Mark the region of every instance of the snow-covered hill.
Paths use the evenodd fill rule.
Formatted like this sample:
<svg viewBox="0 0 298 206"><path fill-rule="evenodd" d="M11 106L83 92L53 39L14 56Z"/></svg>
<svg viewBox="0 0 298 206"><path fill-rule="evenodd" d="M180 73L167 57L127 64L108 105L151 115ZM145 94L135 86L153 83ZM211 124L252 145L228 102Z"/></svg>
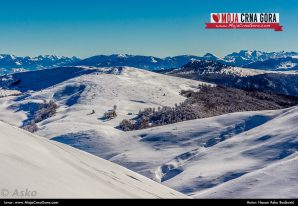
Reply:
<svg viewBox="0 0 298 206"><path fill-rule="evenodd" d="M298 80L298 71L279 71L261 70L244 68L229 66L221 63L217 61L201 60L194 60L180 68L174 70L163 72L166 74L190 79L194 79L198 80L222 85L228 87L233 87L241 89L253 90L270 92L295 96L298 96L298 86L296 83Z"/></svg>
<svg viewBox="0 0 298 206"><path fill-rule="evenodd" d="M1 190L7 191L4 198L187 198L186 196L162 185L122 167L79 150L70 147L29 133L4 123L0 121L0 147L1 153L0 180ZM30 191L27 196L22 196L21 191Z"/></svg>
<svg viewBox="0 0 298 206"><path fill-rule="evenodd" d="M244 68L230 66L223 64L220 62L212 60L192 60L192 61L180 68L179 68L166 72L166 74L193 74L193 76L198 75L209 75L215 73L213 74L222 75L230 75L242 77L243 76L252 76L260 74L268 73L268 72L261 70L248 69Z"/></svg>
<svg viewBox="0 0 298 206"><path fill-rule="evenodd" d="M241 183L241 178L245 179L250 173L276 163L285 161L291 155L297 155L298 146L297 131L295 127L297 120L297 107L282 111L270 112L265 112L257 114L250 113L252 116L242 121L234 114L224 116L213 119L205 120L205 127L199 119L194 125L200 125L199 129L198 127L188 134L189 137L197 137L197 143L198 147L183 155L187 157L185 161L180 154L180 158L171 160L168 164L173 165L182 172L178 175L166 181L165 184L189 194L196 194L208 188L215 187L231 180L238 179ZM259 178L258 181L265 186L261 189L252 186L255 179L245 185L236 185L235 187L249 188L249 190L243 192L242 196L251 197L249 191L255 190L254 197L283 197L283 198L296 196L297 191L297 187L287 182L291 179L297 178L297 175L288 175L284 174L285 181L274 186L282 190L287 190L289 193L268 193L268 190L263 190L266 186L266 179ZM234 125L225 129L222 127L217 131L212 124L218 122L222 123L231 118L235 121ZM228 197L237 197L232 193ZM291 166L286 170L291 171ZM180 163L177 168L177 162ZM186 126L190 127L190 123ZM216 135L215 131L219 132Z"/></svg>
<svg viewBox="0 0 298 206"><path fill-rule="evenodd" d="M241 77L246 77L259 75L264 74L298 74L296 71L289 70L283 71L273 71L269 69L268 70L262 69L254 69L254 67L248 68L237 67L224 64L218 61L210 60L192 60L192 61L180 68L164 72L164 73L171 74L190 74L207 75L215 73L215 74L220 75L231 75ZM278 61L278 59L275 60Z"/></svg>
<svg viewBox="0 0 298 206"><path fill-rule="evenodd" d="M174 106L177 103L184 101L186 99L178 93L183 89L197 90L198 85L205 85L206 83L158 74L143 70L125 67L114 68L66 67L61 68L14 74L3 78L2 86L9 85L19 80L19 84L11 87L15 89L23 91L24 94L15 98L13 97L0 98L0 119L13 125L20 126L27 120L34 109L45 100L53 100L58 103L59 107L55 116L38 124L39 130L37 134L60 141L64 141L72 145L105 158L107 158L124 151L132 148L130 147L147 148L133 138L128 138L122 137L124 133L116 128L123 119L128 119L134 117L139 110L149 107ZM113 108L115 104L117 107L117 118L110 121L105 121L101 119L105 112ZM97 146L101 146L100 150Z"/></svg>
<svg viewBox="0 0 298 206"><path fill-rule="evenodd" d="M163 75L129 67L108 68L74 67L65 67L51 70L21 73L8 76L2 79L1 86L25 92L21 96L0 98L0 120L19 126L30 117L32 110L36 109L36 105L44 100L53 100L58 103L59 107L55 116L38 123L39 130L35 133L47 138L70 145L124 166L132 170L194 197L213 197L211 191L216 191L221 186L227 188L243 188L242 183L254 184L249 177L276 164L285 164L292 155L296 155L298 148L297 129L296 125L297 121L298 107L275 111L246 112L229 114L211 118L188 121L144 130L124 132L115 128L122 119L130 119L141 109L148 107L171 106L184 100L183 96L179 95L180 89L188 89L197 90L198 85L207 84L198 81ZM265 183L260 189L250 186L240 196L250 196L250 192L255 190L256 197L266 197L272 195L266 183L266 177L260 177L257 181ZM276 188L287 189L289 193L274 194L274 197L294 197L297 193L297 188L286 182L290 181L292 168L288 166L289 179L284 182L277 182ZM113 108L117 104L117 117L109 121L100 119L106 111ZM227 192L225 197L236 197L231 193ZM297 177L293 172L293 179ZM233 186L227 185L230 181ZM215 193L219 196L224 193Z"/></svg>

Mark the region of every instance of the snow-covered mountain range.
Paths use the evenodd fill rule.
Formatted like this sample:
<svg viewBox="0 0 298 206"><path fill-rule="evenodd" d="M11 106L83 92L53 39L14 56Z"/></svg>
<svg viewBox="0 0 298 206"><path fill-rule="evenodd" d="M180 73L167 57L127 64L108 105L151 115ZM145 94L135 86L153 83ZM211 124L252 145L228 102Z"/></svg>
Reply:
<svg viewBox="0 0 298 206"><path fill-rule="evenodd" d="M35 57L28 57L30 56L22 57L18 57L13 55L5 54L0 54L0 74L12 73L24 71L29 70L35 70L47 68L52 68L54 67L66 65L79 61L79 58L75 57L68 57L52 55L42 55Z"/></svg>
<svg viewBox="0 0 298 206"><path fill-rule="evenodd" d="M232 63L232 65L237 66L244 66L248 64L250 64L254 62L260 62L265 61L269 59L274 59L285 58L290 57L297 56L298 53L296 52L287 52L283 51L279 52L267 52L257 51L241 50L240 52L236 52L226 55L223 59L228 63Z"/></svg>
<svg viewBox="0 0 298 206"><path fill-rule="evenodd" d="M201 59L202 57L195 56L191 55L186 55L171 57L161 58L150 56L133 55L121 54L116 54L112 55L100 55L91 57L80 61L72 65L79 66L89 66L104 67L123 66L127 66L144 69L149 70L159 70L175 68L179 67L187 63L192 59Z"/></svg>
<svg viewBox="0 0 298 206"><path fill-rule="evenodd" d="M1 78L0 86L7 91L12 89L23 93L16 96L5 96L0 99L0 120L15 126L19 127L29 120L42 102L53 100L58 106L56 114L37 123L38 130L34 134L62 143L72 146L118 164L190 196L197 198L237 198L241 197L258 198L274 197L279 198L297 198L297 167L298 143L296 126L298 110L297 106L280 110L250 111L227 114L208 118L185 121L174 124L134 131L125 132L116 128L123 119L131 119L142 109L151 107L174 106L184 101L187 97L180 95L180 90L187 90L200 91L201 86L217 86L207 82L154 73L149 71L128 67L109 67L103 68L79 66L73 66L7 75ZM223 66L212 61L204 61L208 70L202 70L201 74L214 73L245 77L252 77L270 73L266 71L254 70ZM104 114L116 107L117 116L109 120L103 119ZM185 74L198 71L188 65ZM193 60L192 63L197 66L202 62ZM274 72L280 74L284 72Z"/></svg>
<svg viewBox="0 0 298 206"><path fill-rule="evenodd" d="M213 54L207 52L204 56L184 55L171 57L161 58L150 56L128 55L124 54L107 56L103 55L94 56L80 61L73 65L86 66L97 66L101 67L118 66L130 66L150 70L158 70L178 68L188 63L193 60L203 60L216 61L228 65L232 66L245 67L250 64L266 61L272 59L289 58L297 56L298 54L297 52L269 52L255 51L241 50L240 52L236 52L229 54L224 57L220 58ZM263 69L266 65L259 67L258 64L254 64L255 69ZM268 70L273 69L272 65L268 65ZM287 67L286 69L291 70L291 67ZM248 68L254 68L249 66L248 66Z"/></svg>
<svg viewBox="0 0 298 206"><path fill-rule="evenodd" d="M108 56L104 55L94 56L80 61L73 65L88 66L97 66L101 67L116 66L130 66L150 70L158 70L178 68L188 63L193 60L203 60L216 61L227 65L236 66L246 67L246 65L258 62L263 62L270 59L290 58L298 55L298 53L294 52L270 52L254 51L242 50L242 51L229 54L222 58L215 56L214 54L208 53L203 56L185 55L171 57L161 58L150 56L126 55L112 55ZM255 63L256 69L263 69L263 67L259 67ZM268 65L268 70L272 69L272 65ZM287 69L291 69L289 66Z"/></svg>
<svg viewBox="0 0 298 206"><path fill-rule="evenodd" d="M127 66L150 70L163 70L179 68L193 60L203 60L216 61L226 65L251 68L255 69L274 70L297 70L296 64L297 64L296 58L298 54L297 52L270 52L254 51L242 50L242 51L229 54L222 58L210 53L205 54L204 56L184 55L162 58L151 56L121 54L105 55L98 55L83 59L76 57L67 57L51 55L42 55L35 57L17 57L13 55L1 54L0 57L0 74L14 73L29 70L34 70L57 67L58 66L87 66L104 67Z"/></svg>

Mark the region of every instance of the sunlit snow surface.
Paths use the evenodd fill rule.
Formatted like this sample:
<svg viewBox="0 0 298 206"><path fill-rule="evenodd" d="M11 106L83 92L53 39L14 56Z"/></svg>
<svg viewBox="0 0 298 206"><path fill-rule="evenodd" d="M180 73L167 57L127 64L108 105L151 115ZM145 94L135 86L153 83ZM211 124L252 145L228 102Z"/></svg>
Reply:
<svg viewBox="0 0 298 206"><path fill-rule="evenodd" d="M14 79L24 80L17 88L25 94L21 96L0 98L0 120L20 127L26 119L32 104L40 102L44 99L54 99L60 106L55 116L38 124L40 130L35 134L70 145L98 156L119 164L184 193L197 198L228 197L274 197L278 198L297 197L298 192L297 185L288 183L297 181L297 168L298 130L296 126L298 119L298 107L275 111L246 112L229 114L211 118L188 121L170 125L137 131L123 132L115 128L123 118L131 119L139 110L148 107L173 106L185 99L178 93L183 89L198 90L197 86L206 83L158 74L129 67L115 68L67 67L51 70L47 70L15 74ZM117 105L117 118L110 121L101 121L102 114L113 107ZM252 72L259 73L260 71L237 69L229 72L236 72L246 75L253 75ZM94 109L96 114L91 114Z"/></svg>
<svg viewBox="0 0 298 206"><path fill-rule="evenodd" d="M184 195L142 176L115 164L71 147L36 136L24 131L1 122L0 123L0 148L1 152L0 187L1 191L6 190L5 198L187 198ZM34 196L26 196L16 195L29 189Z"/></svg>

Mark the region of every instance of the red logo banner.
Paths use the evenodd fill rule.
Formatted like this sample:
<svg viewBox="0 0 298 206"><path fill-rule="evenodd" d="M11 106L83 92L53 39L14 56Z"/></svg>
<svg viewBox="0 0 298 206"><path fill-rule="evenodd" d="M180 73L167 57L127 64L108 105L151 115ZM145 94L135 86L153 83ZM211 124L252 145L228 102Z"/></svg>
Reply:
<svg viewBox="0 0 298 206"><path fill-rule="evenodd" d="M211 13L210 16L210 22L206 24L206 29L272 29L275 31L283 31L283 26L280 25L280 14L278 13Z"/></svg>

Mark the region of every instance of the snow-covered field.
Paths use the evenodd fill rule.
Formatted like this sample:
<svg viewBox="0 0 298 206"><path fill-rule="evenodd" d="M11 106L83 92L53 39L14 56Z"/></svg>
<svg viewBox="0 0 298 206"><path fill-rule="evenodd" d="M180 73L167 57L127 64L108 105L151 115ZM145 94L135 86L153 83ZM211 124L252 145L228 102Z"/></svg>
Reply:
<svg viewBox="0 0 298 206"><path fill-rule="evenodd" d="M73 148L32 134L4 123L0 121L0 148L1 154L0 187L1 191L7 191L7 193L1 193L7 198L188 198L186 196L127 169L110 162ZM23 190L29 192L21 194Z"/></svg>
<svg viewBox="0 0 298 206"><path fill-rule="evenodd" d="M205 197L290 197L297 196L298 192L296 185L286 183L291 180L297 180L297 175L293 172L298 146L298 130L295 126L298 120L298 107L275 111L248 112L229 114L211 118L188 121L175 124L138 131L124 132L115 128L123 118L131 119L139 110L147 107L172 106L184 100L179 94L180 90L185 89L197 90L198 85L207 84L201 82L163 75L133 68L100 68L70 67L15 74L12 78L23 80L19 88L24 92L24 96L0 98L0 120L20 127L36 103L52 99L59 104L58 113L53 117L38 123L39 130L35 134L70 145L121 165L189 195L200 198ZM101 120L102 115L108 110L113 108L116 104L118 117L110 121ZM284 182L277 180L269 184L270 176L279 174L273 173L271 167L281 172L288 172L283 176L288 179ZM288 192L279 193L270 189L273 185ZM281 170L279 165L284 165L285 169Z"/></svg>

